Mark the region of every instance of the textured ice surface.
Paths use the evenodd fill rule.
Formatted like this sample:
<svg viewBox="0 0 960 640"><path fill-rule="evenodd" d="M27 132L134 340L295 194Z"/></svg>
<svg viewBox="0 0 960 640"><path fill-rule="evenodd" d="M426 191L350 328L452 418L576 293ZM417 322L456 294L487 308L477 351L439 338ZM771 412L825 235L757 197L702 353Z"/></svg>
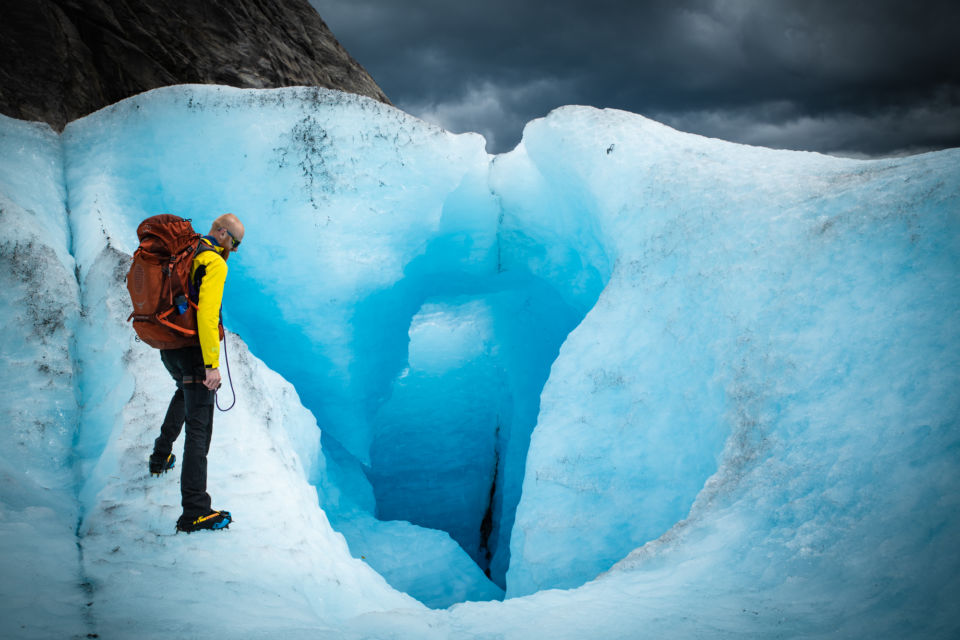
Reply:
<svg viewBox="0 0 960 640"><path fill-rule="evenodd" d="M957 633L959 495L960 152L867 162L753 148L690 136L627 113L567 107L529 124L516 151L490 159L476 136L451 136L383 105L333 92L182 87L143 94L71 125L62 137L72 236L52 236L51 251L79 264L83 315L75 318L82 415L75 450L83 515L78 538L35 530L54 546L78 540L84 555L69 570L86 581L90 607L59 627L119 636L134 627L189 633L177 610L251 637L730 637L955 637ZM214 499L238 516L225 535L164 536L177 513L177 486L147 482L142 464L170 389L152 351L132 342L122 320L121 268L141 217L163 211L194 217L200 226L227 209L247 221L247 240L231 266L224 316L257 355L295 384L296 393L235 339L238 410L217 418L211 464ZM430 610L388 588L370 568L431 606L498 596L470 557L488 565L512 599ZM8 201L43 200L22 177L5 143L2 183ZM479 488L495 476L489 536L459 521L481 518ZM48 582L49 591L68 605L76 600L76 581ZM16 496L38 505L46 497L15 489L2 495L5 519ZM19 145L55 159L50 133ZM416 458L452 481L410 478ZM400 513L451 533L375 519ZM4 135L28 139L27 125L4 120ZM4 598L4 610L23 617L25 603ZM328 522L351 539L350 553ZM202 598L183 596L200 583ZM37 394L37 413L50 406Z"/></svg>
<svg viewBox="0 0 960 640"><path fill-rule="evenodd" d="M76 365L72 352L79 305L79 291L74 275L74 262L69 252L69 234L59 137L45 125L27 125L0 115L0 298L3 308L3 327L0 333L0 571L0 637L67 637L85 628L84 611L85 595L74 534L78 518L71 448L77 423Z"/></svg>
<svg viewBox="0 0 960 640"><path fill-rule="evenodd" d="M954 536L957 470L960 282L960 167L956 150L901 160L860 162L726 144L677 132L629 114L569 108L528 126L521 147L495 165L493 183L509 205L515 177L527 167L582 198L584 216L592 219L615 269L596 306L565 342L543 393L512 540L508 596L580 584L645 542L657 538L686 516L694 497L716 508L733 494L739 498L723 515L764 536L768 546L749 543L758 582L776 550L791 569L777 578L799 582L794 563L822 577L840 571L875 585L902 580L903 555L909 547L926 569L912 575L912 592L938 598L936 550ZM715 539L733 555L742 539L734 535ZM846 555L866 541L875 552L861 559ZM749 574L747 559L734 556L741 573Z"/></svg>

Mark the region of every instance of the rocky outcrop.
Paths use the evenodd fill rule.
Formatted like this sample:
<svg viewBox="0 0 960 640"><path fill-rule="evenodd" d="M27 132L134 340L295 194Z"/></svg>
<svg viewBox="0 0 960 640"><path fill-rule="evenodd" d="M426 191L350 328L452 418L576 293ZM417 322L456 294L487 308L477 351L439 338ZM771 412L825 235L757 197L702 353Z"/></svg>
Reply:
<svg viewBox="0 0 960 640"><path fill-rule="evenodd" d="M303 85L331 88L364 95L389 104L389 100L366 71L346 52L307 0L7 0L0 9L0 112L19 119L45 121L59 131L72 120L137 93L162 86L186 83L223 84L237 87L262 88Z"/></svg>

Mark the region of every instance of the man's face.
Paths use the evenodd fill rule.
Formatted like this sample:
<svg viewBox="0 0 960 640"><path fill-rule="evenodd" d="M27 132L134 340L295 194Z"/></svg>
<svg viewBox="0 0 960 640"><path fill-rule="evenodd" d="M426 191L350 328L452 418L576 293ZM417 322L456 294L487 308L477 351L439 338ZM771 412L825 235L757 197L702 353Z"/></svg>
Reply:
<svg viewBox="0 0 960 640"><path fill-rule="evenodd" d="M223 226L218 236L218 244L224 249L223 256L225 260L231 252L237 251L242 240L243 234L242 230L233 229Z"/></svg>

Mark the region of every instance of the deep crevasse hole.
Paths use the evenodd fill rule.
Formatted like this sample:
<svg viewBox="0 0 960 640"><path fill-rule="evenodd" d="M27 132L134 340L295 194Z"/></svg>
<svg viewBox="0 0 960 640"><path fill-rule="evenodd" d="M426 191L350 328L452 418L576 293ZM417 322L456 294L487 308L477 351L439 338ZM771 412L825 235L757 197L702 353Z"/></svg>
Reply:
<svg viewBox="0 0 960 640"><path fill-rule="evenodd" d="M457 261L460 238L439 237L405 271L405 277L388 289L375 292L358 302L351 317L358 353L353 371L356 380L362 380L370 433L367 462L350 455L329 431L324 431L327 474L318 481L323 505L335 527L345 535L353 553L382 573L390 583L431 605L446 606L459 599L429 593L458 580L442 574L432 578L414 573L447 572L447 564L459 561L447 551L437 551L444 541L410 543L411 530L369 521L368 512L383 521L404 521L448 533L477 574L468 579L477 589L465 588L460 599L500 598L509 560L509 535L521 489L526 452L539 408L539 395L564 339L581 321L602 290L603 280L597 276L587 304L571 302L572 296L517 264L498 264L494 250L480 269L463 268ZM488 582L485 572L500 588L485 589L477 581ZM584 281L579 261L574 280ZM413 551L421 543L427 548Z"/></svg>
<svg viewBox="0 0 960 640"><path fill-rule="evenodd" d="M464 238L439 237L405 269L405 277L387 290L376 291L356 303L350 323L355 333L355 363L351 371L365 419L368 459L360 460L339 443L323 420L325 473L313 479L332 525L345 536L353 555L366 561L392 585L433 607L445 607L460 601L503 598L510 561L510 539L523 484L529 443L540 411L540 394L563 343L594 306L609 277L609 268L582 256L583 237L547 244L516 229L500 233L496 255L482 268L463 267L454 248ZM310 375L287 375L301 391L315 383ZM670 493L669 487L647 489ZM678 518L690 507L685 503Z"/></svg>
<svg viewBox="0 0 960 640"><path fill-rule="evenodd" d="M499 458L498 433L501 416L509 416L512 399L494 332L492 310L485 299L456 298L426 302L412 319L409 332L408 365L394 381L389 397L377 412L371 449L371 463L368 475L376 497L378 517L385 520L407 520L418 525L447 531L483 570L489 566L487 543L480 529L490 500Z"/></svg>
<svg viewBox="0 0 960 640"><path fill-rule="evenodd" d="M520 494L526 451L539 409L539 394L564 338L582 319L554 290L533 278L515 279L502 275L503 286L480 292L428 298L410 320L407 364L393 380L388 397L376 412L368 473L376 498L378 518L389 520L400 519L447 532L502 589L509 556L509 531Z"/></svg>
<svg viewBox="0 0 960 640"><path fill-rule="evenodd" d="M339 441L338 433L357 434L323 417L325 398L311 395L318 379L296 370L285 373L314 411L324 432L325 472L313 479L332 525L344 535L353 553L382 574L389 583L432 606L449 606L457 601L502 598L509 561L510 532L521 493L527 450L540 407L539 396L562 344L595 303L606 282L601 270L581 258L572 246L547 247L520 232L506 230L484 256L466 261L464 247L478 240L459 234L438 237L406 267L403 278L387 289L373 292L356 302L350 318L355 356L350 370L354 396L365 417L367 460L355 455L357 444ZM541 266L537 274L527 264Z"/></svg>

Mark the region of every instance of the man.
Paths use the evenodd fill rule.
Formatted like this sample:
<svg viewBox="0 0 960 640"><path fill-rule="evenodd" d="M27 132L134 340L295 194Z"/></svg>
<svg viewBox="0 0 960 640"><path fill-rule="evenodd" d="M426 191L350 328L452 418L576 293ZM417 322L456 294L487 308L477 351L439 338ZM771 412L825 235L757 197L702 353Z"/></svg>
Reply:
<svg viewBox="0 0 960 640"><path fill-rule="evenodd" d="M231 253L237 250L244 235L244 226L234 214L227 213L215 220L208 235L202 238L191 268L191 298L197 306L196 316L199 344L176 349L161 350L162 362L175 381L177 388L170 403L149 461L150 473L158 475L174 467L175 457L170 451L185 424L186 430L181 475L182 513L176 524L177 531L190 532L205 529L223 529L231 523L230 512L211 509L211 499L206 490L207 472L207 456L211 442L215 393L221 382L219 367L220 335L220 312L227 269L226 261Z"/></svg>

